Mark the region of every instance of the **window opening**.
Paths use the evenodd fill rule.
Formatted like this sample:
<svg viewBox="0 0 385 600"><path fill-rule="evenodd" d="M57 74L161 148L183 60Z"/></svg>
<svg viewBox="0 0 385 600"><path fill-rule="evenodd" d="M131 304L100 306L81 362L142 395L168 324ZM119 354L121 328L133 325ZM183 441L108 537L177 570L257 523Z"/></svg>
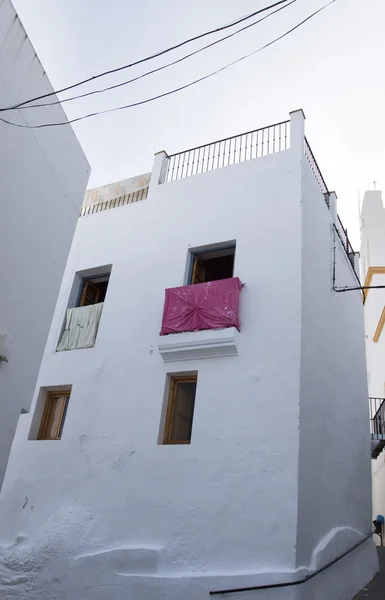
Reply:
<svg viewBox="0 0 385 600"><path fill-rule="evenodd" d="M62 390L56 391L48 392L46 399L42 418L37 438L39 440L60 440L61 436L70 396L70 390Z"/></svg>
<svg viewBox="0 0 385 600"><path fill-rule="evenodd" d="M191 441L191 436L194 410L197 380L197 375L191 375L187 376L179 377L172 376L170 380L170 385L167 410L164 439L163 444L189 444Z"/></svg>
<svg viewBox="0 0 385 600"><path fill-rule="evenodd" d="M86 278L82 279L82 283L80 293L79 302L76 306L86 306L104 302L105 299L109 281L109 274L107 275L91 278Z"/></svg>
<svg viewBox="0 0 385 600"><path fill-rule="evenodd" d="M99 326L110 278L111 265L106 265L98 268L79 272L75 274L73 285L71 290L66 312L56 349L57 352L79 349L93 348L95 344Z"/></svg>
<svg viewBox="0 0 385 600"><path fill-rule="evenodd" d="M192 264L191 275L189 283L194 284L219 280L233 277L235 252L235 246L236 245L216 250L192 253Z"/></svg>

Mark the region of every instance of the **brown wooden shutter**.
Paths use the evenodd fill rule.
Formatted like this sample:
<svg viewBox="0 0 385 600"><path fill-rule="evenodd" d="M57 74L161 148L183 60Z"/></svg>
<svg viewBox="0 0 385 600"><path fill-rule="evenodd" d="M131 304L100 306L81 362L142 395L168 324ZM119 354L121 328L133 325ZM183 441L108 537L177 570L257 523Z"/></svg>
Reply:
<svg viewBox="0 0 385 600"><path fill-rule="evenodd" d="M80 302L79 306L85 306L95 304L99 302L100 292L99 288L89 281L85 281L84 284Z"/></svg>
<svg viewBox="0 0 385 600"><path fill-rule="evenodd" d="M194 261L193 268L192 278L191 282L192 284L196 284L201 283L205 281L205 266L203 261L201 260L196 256Z"/></svg>
<svg viewBox="0 0 385 600"><path fill-rule="evenodd" d="M69 390L61 392L52 392L47 395L43 416L38 435L38 439L43 440L59 440L60 438L64 415L70 394Z"/></svg>
<svg viewBox="0 0 385 600"><path fill-rule="evenodd" d="M196 376L188 376L186 377L171 377L164 437L163 444L190 444L194 409L197 378Z"/></svg>

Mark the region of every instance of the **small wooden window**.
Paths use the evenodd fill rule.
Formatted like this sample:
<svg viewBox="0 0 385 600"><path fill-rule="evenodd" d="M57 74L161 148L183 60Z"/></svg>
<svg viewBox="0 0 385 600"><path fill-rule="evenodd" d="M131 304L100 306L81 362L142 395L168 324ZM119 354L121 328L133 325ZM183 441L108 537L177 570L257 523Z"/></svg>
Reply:
<svg viewBox="0 0 385 600"><path fill-rule="evenodd" d="M70 394L70 390L63 390L61 391L54 391L47 394L45 405L37 439L40 440L59 440L61 437L63 427Z"/></svg>
<svg viewBox="0 0 385 600"><path fill-rule="evenodd" d="M190 375L181 377L171 377L166 419L165 433L163 443L166 444L189 444L191 440L191 436L197 381L197 375Z"/></svg>

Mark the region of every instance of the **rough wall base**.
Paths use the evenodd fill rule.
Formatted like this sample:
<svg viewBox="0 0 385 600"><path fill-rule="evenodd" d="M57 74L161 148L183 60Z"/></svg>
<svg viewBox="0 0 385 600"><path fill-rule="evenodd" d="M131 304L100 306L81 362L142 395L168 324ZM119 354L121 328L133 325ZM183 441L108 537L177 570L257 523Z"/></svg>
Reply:
<svg viewBox="0 0 385 600"><path fill-rule="evenodd" d="M289 572L247 573L197 573L175 572L165 563L161 548L118 548L75 557L60 554L43 566L38 564L38 556L33 561L33 549L23 544L24 540L19 540L13 547L13 555L7 552L8 560L1 560L0 573L1 600L53 600L71 600L78 598L85 600L162 600L180 600L184 598L191 600L210 599L209 591L214 590L251 586L298 579L306 575L306 569ZM370 539L351 554L305 584L284 588L233 593L225 596L211 597L232 600L349 600L372 579L378 569L378 559L374 543Z"/></svg>

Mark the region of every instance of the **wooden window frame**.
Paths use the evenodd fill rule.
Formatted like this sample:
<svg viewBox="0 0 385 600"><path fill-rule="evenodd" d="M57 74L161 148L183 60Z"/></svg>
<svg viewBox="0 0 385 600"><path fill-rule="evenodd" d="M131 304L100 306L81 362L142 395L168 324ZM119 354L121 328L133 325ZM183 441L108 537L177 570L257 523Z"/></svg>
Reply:
<svg viewBox="0 0 385 600"><path fill-rule="evenodd" d="M174 420L176 401L176 396L177 388L179 383L198 383L198 374L192 374L191 375L179 376L170 376L170 382L168 395L167 408L163 441L163 445L168 445L191 444L191 434L189 440L170 440ZM193 416L192 418L192 424L193 422Z"/></svg>
<svg viewBox="0 0 385 600"><path fill-rule="evenodd" d="M199 254L195 254L194 256L193 254L193 264L191 278L190 285L195 285L203 282L204 281L205 271L205 267L204 263L199 256Z"/></svg>
<svg viewBox="0 0 385 600"><path fill-rule="evenodd" d="M60 440L64 423L64 421L71 393L72 390L66 389L64 390L54 390L47 392L43 413L38 433L37 440L45 440L47 441ZM59 416L54 425L55 436L49 435L47 430L50 413L52 406L52 398L58 396L63 396L65 399L60 410Z"/></svg>

